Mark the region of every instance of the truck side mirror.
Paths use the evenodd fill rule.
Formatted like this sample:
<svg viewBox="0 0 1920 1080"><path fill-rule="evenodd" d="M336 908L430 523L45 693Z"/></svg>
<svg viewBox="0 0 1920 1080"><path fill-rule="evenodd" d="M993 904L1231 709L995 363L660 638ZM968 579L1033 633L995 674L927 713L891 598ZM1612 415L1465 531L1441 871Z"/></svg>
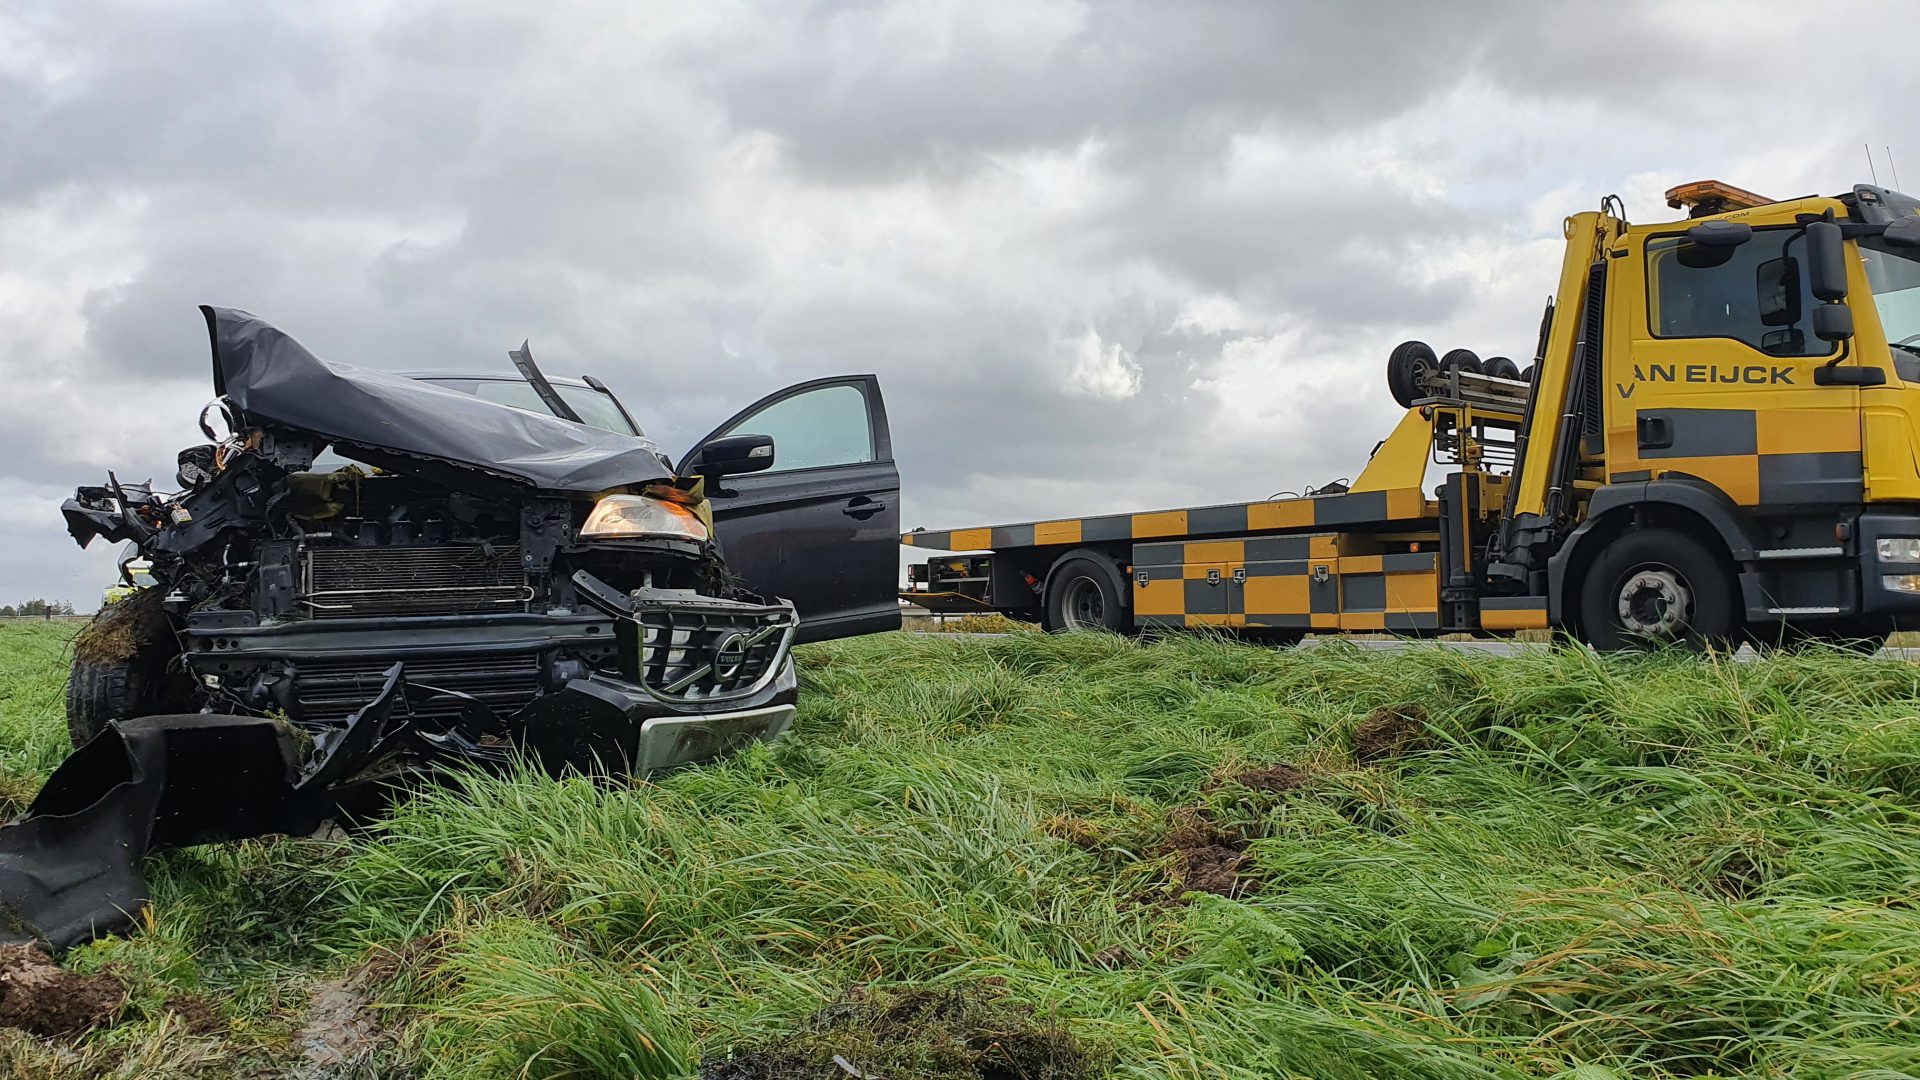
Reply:
<svg viewBox="0 0 1920 1080"><path fill-rule="evenodd" d="M1882 237L1889 246L1907 248L1920 247L1920 216L1906 216L1896 219L1887 225Z"/></svg>
<svg viewBox="0 0 1920 1080"><path fill-rule="evenodd" d="M1817 299L1828 303L1845 300L1848 292L1842 230L1836 223L1825 221L1815 221L1808 224L1806 230L1808 275L1811 291Z"/></svg>
<svg viewBox="0 0 1920 1080"><path fill-rule="evenodd" d="M1814 309L1812 323L1814 335L1822 341L1835 342L1848 340L1853 336L1854 326L1850 308L1842 304L1821 304Z"/></svg>
<svg viewBox="0 0 1920 1080"><path fill-rule="evenodd" d="M774 438L766 435L744 434L713 439L701 446L692 459L690 472L711 478L761 471L771 467L775 460Z"/></svg>

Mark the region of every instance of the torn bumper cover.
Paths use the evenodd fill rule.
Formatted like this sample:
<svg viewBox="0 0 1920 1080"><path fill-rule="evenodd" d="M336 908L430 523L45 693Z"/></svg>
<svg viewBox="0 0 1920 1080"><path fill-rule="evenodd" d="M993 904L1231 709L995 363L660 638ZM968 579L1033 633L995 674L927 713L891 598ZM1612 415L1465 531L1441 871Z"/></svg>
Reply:
<svg viewBox="0 0 1920 1080"><path fill-rule="evenodd" d="M671 712L650 689L598 675L576 680L503 720L468 695L407 683L403 663L390 667L379 695L340 725L319 735L302 767L292 726L275 719L211 714L163 715L116 722L58 766L22 819L0 831L0 942L39 940L58 952L96 937L136 928L148 899L141 861L152 850L283 833L308 834L328 820L373 812L405 784L449 765L504 766L521 746L550 773L572 770L639 774L707 760L783 734L794 718L795 677L788 661L762 685L747 707L719 712ZM411 713L415 705L460 698L457 719L419 723Z"/></svg>

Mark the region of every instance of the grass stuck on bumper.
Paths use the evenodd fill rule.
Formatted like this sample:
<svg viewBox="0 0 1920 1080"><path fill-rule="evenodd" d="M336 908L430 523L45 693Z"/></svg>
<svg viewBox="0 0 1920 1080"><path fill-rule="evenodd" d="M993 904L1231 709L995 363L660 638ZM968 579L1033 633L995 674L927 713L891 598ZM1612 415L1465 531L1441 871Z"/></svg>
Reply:
<svg viewBox="0 0 1920 1080"><path fill-rule="evenodd" d="M0 1057L19 1075L232 1075L329 1054L334 1076L1424 1077L1903 1076L1920 1069L1913 991L1920 982L1920 667L1822 652L1771 655L1749 664L1541 649L1510 658L1447 651L1271 650L1193 637L1139 643L1098 635L894 635L802 648L799 716L785 741L650 781L477 774L420 794L363 834L184 849L147 860L154 896L145 933L75 948L62 965L112 1011L81 1035L0 1029ZM0 629L0 792L15 813L64 748L60 700L69 627ZM313 1031L345 1025L357 1034L345 1050Z"/></svg>

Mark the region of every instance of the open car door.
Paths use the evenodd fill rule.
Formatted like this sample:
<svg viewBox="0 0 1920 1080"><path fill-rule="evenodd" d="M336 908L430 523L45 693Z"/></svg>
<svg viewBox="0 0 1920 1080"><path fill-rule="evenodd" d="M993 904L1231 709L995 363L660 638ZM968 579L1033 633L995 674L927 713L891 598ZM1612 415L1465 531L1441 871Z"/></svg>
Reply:
<svg viewBox="0 0 1920 1080"><path fill-rule="evenodd" d="M802 620L797 640L814 641L899 629L898 577L899 484L882 397L875 375L854 375L812 380L770 394L725 422L693 448L675 471L684 476L702 473L703 454L724 452L715 442L745 436L771 436L773 464L761 471L710 477L706 486L720 549L729 567L756 592L793 601Z"/></svg>

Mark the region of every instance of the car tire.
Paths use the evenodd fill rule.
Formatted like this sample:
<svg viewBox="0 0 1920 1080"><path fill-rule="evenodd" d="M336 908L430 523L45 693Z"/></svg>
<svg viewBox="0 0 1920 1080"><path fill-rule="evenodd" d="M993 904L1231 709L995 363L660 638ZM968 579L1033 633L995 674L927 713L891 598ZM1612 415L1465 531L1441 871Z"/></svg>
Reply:
<svg viewBox="0 0 1920 1080"><path fill-rule="evenodd" d="M147 703L148 680L143 665L131 660L88 661L74 659L66 689L66 715L70 738L75 748L83 746L103 730L109 721L134 717L152 712Z"/></svg>
<svg viewBox="0 0 1920 1080"><path fill-rule="evenodd" d="M1406 341L1395 347L1390 354L1387 371L1388 386L1393 397L1404 409L1412 407L1413 402L1428 396L1425 386L1426 379L1439 370L1439 360L1433 349L1422 341Z"/></svg>
<svg viewBox="0 0 1920 1080"><path fill-rule="evenodd" d="M1490 377L1511 380L1519 380L1521 376L1520 369L1512 359L1502 356L1496 356L1483 361L1483 373Z"/></svg>
<svg viewBox="0 0 1920 1080"><path fill-rule="evenodd" d="M1729 566L1715 552L1686 533L1670 529L1653 528L1630 531L1609 544L1590 567L1582 583L1579 608L1581 637L1600 651L1646 649L1669 645L1696 650L1730 647L1743 628Z"/></svg>
<svg viewBox="0 0 1920 1080"><path fill-rule="evenodd" d="M1125 632L1129 625L1123 602L1115 584L1115 573L1086 557L1072 557L1060 564L1049 576L1046 598L1045 630L1056 633L1078 630L1101 630L1117 633Z"/></svg>
<svg viewBox="0 0 1920 1080"><path fill-rule="evenodd" d="M1459 348L1448 351L1441 359L1441 369L1447 371L1464 371L1476 374L1483 373L1482 362L1476 353L1469 349Z"/></svg>

